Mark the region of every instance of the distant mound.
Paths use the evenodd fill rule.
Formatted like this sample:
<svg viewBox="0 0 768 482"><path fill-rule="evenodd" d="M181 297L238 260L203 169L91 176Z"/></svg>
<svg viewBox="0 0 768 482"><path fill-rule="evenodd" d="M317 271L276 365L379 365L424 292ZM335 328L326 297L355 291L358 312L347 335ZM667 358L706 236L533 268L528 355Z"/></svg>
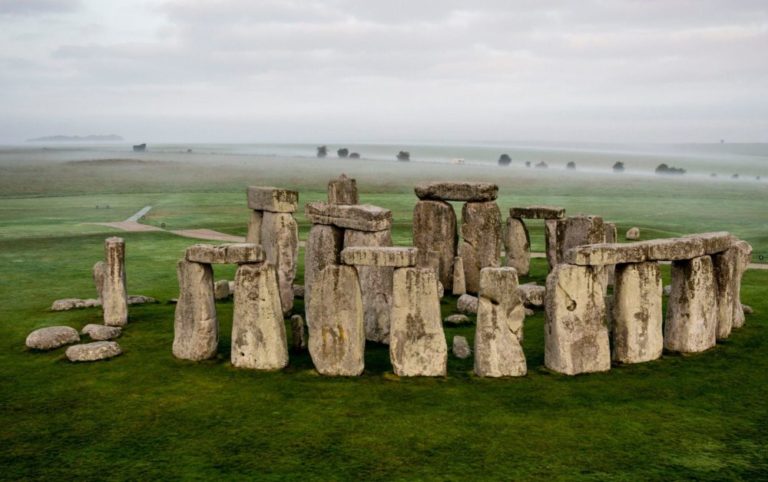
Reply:
<svg viewBox="0 0 768 482"><path fill-rule="evenodd" d="M164 163L161 161L154 161L135 159L96 159L92 160L84 160L68 161L65 163L71 165L90 166L94 167L105 166L114 166L118 167L123 166L142 166L162 164Z"/></svg>
<svg viewBox="0 0 768 482"><path fill-rule="evenodd" d="M123 141L124 139L118 135L111 134L109 135L98 135L76 136L69 136L61 135L47 136L36 138L28 139L27 142L108 142Z"/></svg>

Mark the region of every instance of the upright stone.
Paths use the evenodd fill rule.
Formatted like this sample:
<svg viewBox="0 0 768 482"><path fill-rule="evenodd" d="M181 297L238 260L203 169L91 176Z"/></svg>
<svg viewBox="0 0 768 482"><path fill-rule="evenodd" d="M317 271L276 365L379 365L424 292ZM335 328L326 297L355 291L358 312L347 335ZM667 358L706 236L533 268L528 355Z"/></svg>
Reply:
<svg viewBox="0 0 768 482"><path fill-rule="evenodd" d="M218 323L216 313L214 297L213 271L210 265L180 260L177 265L177 272L180 291L175 311L173 354L177 358L197 361L211 358L216 355L218 340Z"/></svg>
<svg viewBox="0 0 768 482"><path fill-rule="evenodd" d="M674 261L672 265L672 289L668 301L666 322L664 329L664 347L669 350L685 353L701 352L715 346L718 321L718 309L712 261L710 256L702 256L690 260Z"/></svg>
<svg viewBox="0 0 768 482"><path fill-rule="evenodd" d="M605 235L605 231L603 219L598 216L583 216L579 215L565 218L557 221L556 231L557 263L562 263L566 252L572 248L583 245L592 244L604 243Z"/></svg>
<svg viewBox="0 0 768 482"><path fill-rule="evenodd" d="M518 275L524 276L529 274L530 268L530 239L528 230L523 220L518 218L508 217L506 224L506 228L504 234L504 243L506 255L506 266L516 268Z"/></svg>
<svg viewBox="0 0 768 482"><path fill-rule="evenodd" d="M248 206L251 210L290 213L295 212L297 208L299 195L297 191L295 191L273 187L255 186L249 186L247 190L247 198Z"/></svg>
<svg viewBox="0 0 768 482"><path fill-rule="evenodd" d="M569 375L610 370L611 361L605 304L602 291L601 270L593 267L561 264L555 266L547 278L547 288L545 332L545 366L554 371Z"/></svg>
<svg viewBox="0 0 768 482"><path fill-rule="evenodd" d="M92 274L94 283L97 293L97 298L100 302L103 296L104 282L106 278L107 271L107 267L104 261L100 260L95 263L92 269Z"/></svg>
<svg viewBox="0 0 768 482"><path fill-rule="evenodd" d="M307 307L307 317L313 321L309 324L309 353L318 372L323 375L340 376L357 376L363 372L364 364L365 332L363 322L363 304L357 272L353 266L328 265L319 272L313 283Z"/></svg>
<svg viewBox="0 0 768 482"><path fill-rule="evenodd" d="M475 339L475 358L474 371L478 376L491 377L524 376L527 372L526 360L520 343L525 315L524 308L517 291L518 280L515 268L485 268L481 271L480 292Z"/></svg>
<svg viewBox="0 0 768 482"><path fill-rule="evenodd" d="M462 211L462 240L459 250L459 255L463 258L466 288L467 293L477 293L479 289L480 269L487 267L500 267L501 239L501 216L499 208L495 201L488 202L469 202L464 204Z"/></svg>
<svg viewBox="0 0 768 482"><path fill-rule="evenodd" d="M261 244L268 262L274 266L276 271L282 311L285 315L293 309L293 283L297 272L298 256L298 224L291 213L282 213L264 212L261 233Z"/></svg>
<svg viewBox="0 0 768 482"><path fill-rule="evenodd" d="M307 349L307 341L305 323L301 315L296 314L291 316L290 320L291 324L291 337L292 341L291 346L294 351L301 351Z"/></svg>
<svg viewBox="0 0 768 482"><path fill-rule="evenodd" d="M452 289L452 276L457 246L457 222L455 212L452 206L445 201L421 200L415 204L413 215L413 242L420 252L425 252L432 250L439 252L440 270L438 279L446 289Z"/></svg>
<svg viewBox="0 0 768 482"><path fill-rule="evenodd" d="M460 256L456 256L454 259L453 273L452 278L453 281L452 290L453 295L460 296L466 294L466 286L464 274L464 267L463 260Z"/></svg>
<svg viewBox="0 0 768 482"><path fill-rule="evenodd" d="M741 301L741 284L743 273L747 270L751 260L752 246L745 241L739 241L734 244L738 254L734 278L734 292L733 296L734 302L733 311L733 328L739 328L743 326L745 322L744 310Z"/></svg>
<svg viewBox="0 0 768 482"><path fill-rule="evenodd" d="M255 210L251 211L246 238L246 242L261 245L261 237L262 223L264 212Z"/></svg>
<svg viewBox="0 0 768 482"><path fill-rule="evenodd" d="M259 264L243 264L238 267L235 278L234 306L231 342L231 361L233 366L261 370L280 370L288 364L288 358L286 334L282 313L277 279L274 267L268 263Z"/></svg>
<svg viewBox="0 0 768 482"><path fill-rule="evenodd" d="M618 236L617 227L615 223L608 222L604 222L604 243L608 243L612 244L617 243ZM607 285L614 285L615 281L615 265L610 265L605 267L605 275L607 278Z"/></svg>
<svg viewBox="0 0 768 482"><path fill-rule="evenodd" d="M329 225L316 224L311 227L306 244L305 253L304 283L305 293L305 305L309 304L311 298L313 282L318 273L327 266L332 265L338 265L340 262L340 254L342 250L344 234L342 229ZM308 326L312 324L311 315L307 312L307 322Z"/></svg>
<svg viewBox="0 0 768 482"><path fill-rule="evenodd" d="M363 266L356 266L358 274L364 310L364 322L366 339L378 342L387 342L389 337L390 321L390 308L392 300L393 267ZM344 234L344 247L385 247L392 246L391 232L389 230L373 232L346 230Z"/></svg>
<svg viewBox="0 0 768 482"><path fill-rule="evenodd" d="M118 237L110 237L105 242L105 250L106 268L102 296L103 317L105 326L123 326L127 324L128 320L125 261L125 243L123 239Z"/></svg>
<svg viewBox="0 0 768 482"><path fill-rule="evenodd" d="M336 179L329 180L327 191L329 204L353 205L359 203L358 192L356 184L356 180L348 177L344 173Z"/></svg>
<svg viewBox="0 0 768 482"><path fill-rule="evenodd" d="M557 252L558 254L557 237L557 229L558 219L548 219L544 221L545 235L545 252L549 270L550 272L558 263L558 259Z"/></svg>
<svg viewBox="0 0 768 482"><path fill-rule="evenodd" d="M395 374L399 376L445 376L447 369L447 344L442 325L440 306L437 290L437 281L433 270L418 268L398 268L394 274L394 289L391 322L390 347L390 357Z"/></svg>
<svg viewBox="0 0 768 482"><path fill-rule="evenodd" d="M623 363L639 363L654 360L661 356L663 349L662 281L658 263L654 262L632 264L619 264L616 268L614 293L612 307L613 328L612 332L613 346L613 360Z"/></svg>

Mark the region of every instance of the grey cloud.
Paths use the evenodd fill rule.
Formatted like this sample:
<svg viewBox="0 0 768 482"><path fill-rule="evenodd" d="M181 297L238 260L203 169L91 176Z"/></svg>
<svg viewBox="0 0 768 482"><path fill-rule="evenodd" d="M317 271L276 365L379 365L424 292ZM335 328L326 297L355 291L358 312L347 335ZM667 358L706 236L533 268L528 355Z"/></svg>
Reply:
<svg viewBox="0 0 768 482"><path fill-rule="evenodd" d="M72 12L78 10L81 6L80 0L0 0L0 15L32 15L46 13L53 13Z"/></svg>

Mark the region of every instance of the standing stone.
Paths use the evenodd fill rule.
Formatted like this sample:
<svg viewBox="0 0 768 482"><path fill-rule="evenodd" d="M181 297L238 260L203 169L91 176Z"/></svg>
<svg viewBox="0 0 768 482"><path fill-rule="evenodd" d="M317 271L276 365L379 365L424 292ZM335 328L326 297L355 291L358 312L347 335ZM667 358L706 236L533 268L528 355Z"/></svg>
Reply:
<svg viewBox="0 0 768 482"><path fill-rule="evenodd" d="M304 320L301 315L296 314L290 317L291 326L292 342L291 344L294 351L301 351L307 349L307 342L305 324Z"/></svg>
<svg viewBox="0 0 768 482"><path fill-rule="evenodd" d="M545 232L545 249L549 272L558 264L557 254L558 252L557 239L557 219L547 219L544 224Z"/></svg>
<svg viewBox="0 0 768 482"><path fill-rule="evenodd" d="M451 289L453 281L452 276L457 246L457 222L454 209L449 203L442 201L421 200L416 203L413 214L413 242L420 252L425 252L433 250L438 252L440 262L438 279L446 289Z"/></svg>
<svg viewBox="0 0 768 482"><path fill-rule="evenodd" d="M464 294L459 297L457 301L457 311L464 314L477 314L479 301L477 297L468 294Z"/></svg>
<svg viewBox="0 0 768 482"><path fill-rule="evenodd" d="M459 249L459 255L463 258L464 265L466 289L467 293L477 293L479 289L480 269L487 267L500 267L501 239L501 216L499 208L495 201L489 202L469 202L464 204L462 211L462 239Z"/></svg>
<svg viewBox="0 0 768 482"><path fill-rule="evenodd" d="M174 329L173 354L177 358L197 361L211 358L216 355L218 340L218 324L214 298L213 271L210 265L180 260L177 265L177 271L180 293L176 303Z"/></svg>
<svg viewBox="0 0 768 482"><path fill-rule="evenodd" d="M528 275L530 270L530 241L529 232L523 220L515 218L509 217L506 223L506 228L504 234L504 243L506 255L506 266L515 268L520 276Z"/></svg>
<svg viewBox="0 0 768 482"><path fill-rule="evenodd" d="M364 310L364 322L366 339L378 342L388 342L390 327L390 309L392 298L393 267L363 266L356 266L358 274ZM389 230L373 232L368 232L352 230L346 230L344 236L344 247L385 247L392 246L391 232Z"/></svg>
<svg viewBox="0 0 768 482"><path fill-rule="evenodd" d="M612 244L617 243L618 237L617 227L615 223L604 222L604 243L608 243ZM605 267L606 282L607 280L606 287L609 285L614 285L615 281L615 265L609 265Z"/></svg>
<svg viewBox="0 0 768 482"><path fill-rule="evenodd" d="M106 269L102 295L102 303L104 324L110 326L123 326L127 324L128 318L125 264L125 243L123 239L118 237L110 237L105 242L105 249Z"/></svg>
<svg viewBox="0 0 768 482"><path fill-rule="evenodd" d="M463 259L459 256L454 257L453 274L452 278L453 280L452 290L454 296L459 296L466 294L466 286L464 274L464 268Z"/></svg>
<svg viewBox="0 0 768 482"><path fill-rule="evenodd" d="M365 334L363 320L363 305L359 281L356 269L351 266L329 265L318 272L312 285L307 310L308 320L313 320L309 324L309 351L316 369L321 375L342 376L358 376L364 371Z"/></svg>
<svg viewBox="0 0 768 482"><path fill-rule="evenodd" d="M358 192L356 184L356 180L348 177L344 173L336 179L333 179L328 182L327 194L329 204L352 205L359 203Z"/></svg>
<svg viewBox="0 0 768 482"><path fill-rule="evenodd" d="M734 278L734 292L733 297L734 301L733 328L739 328L743 326L745 322L745 312L742 307L741 298L741 283L743 274L747 270L751 260L752 246L745 241L739 241L733 245L737 250L738 255Z"/></svg>
<svg viewBox="0 0 768 482"><path fill-rule="evenodd" d="M547 278L547 291L545 326L545 366L551 370L569 375L610 370L611 361L605 304L602 290L601 269L592 267L561 264L555 266Z"/></svg>
<svg viewBox="0 0 768 482"><path fill-rule="evenodd" d="M566 252L572 248L583 245L591 244L604 243L605 237L605 231L603 219L598 216L583 216L579 215L565 218L557 221L556 231L557 263L562 263Z"/></svg>
<svg viewBox="0 0 768 482"><path fill-rule="evenodd" d="M737 273L739 268L739 253L737 247L732 247L727 250L712 256L713 267L716 284L717 304L718 308L717 325L717 331L716 336L717 340L724 340L728 338L733 328L736 301L735 297L736 283L740 284L740 280L736 280Z"/></svg>
<svg viewBox="0 0 768 482"><path fill-rule="evenodd" d="M97 292L97 298L101 303L102 299L104 286L104 281L106 277L107 271L107 267L105 262L100 260L95 263L92 269L92 274L94 282L95 287Z"/></svg>
<svg viewBox="0 0 768 482"><path fill-rule="evenodd" d="M398 268L394 274L394 286L390 338L390 357L395 374L399 376L445 376L447 369L447 344L443 329L435 274L431 269L413 268Z"/></svg>
<svg viewBox="0 0 768 482"><path fill-rule="evenodd" d="M233 366L261 370L280 370L288 364L288 357L285 325L283 320L277 281L274 267L268 263L244 264L238 267L235 278L234 308L231 341L231 361Z"/></svg>
<svg viewBox="0 0 768 482"><path fill-rule="evenodd" d="M342 250L344 237L343 230L334 226L316 224L311 227L306 244L305 253L304 283L305 293L305 305L309 304L311 297L313 281L317 274L327 266L340 264L340 254ZM306 313L308 326L312 325L311 315Z"/></svg>
<svg viewBox="0 0 768 482"><path fill-rule="evenodd" d="M478 376L489 377L524 376L527 372L526 360L520 343L525 315L524 308L517 291L518 280L515 268L485 268L481 271L480 292L475 339L475 356L474 371Z"/></svg>
<svg viewBox="0 0 768 482"><path fill-rule="evenodd" d="M263 216L264 211L251 211L246 238L246 242L261 245L261 235Z"/></svg>
<svg viewBox="0 0 768 482"><path fill-rule="evenodd" d="M612 317L613 360L623 363L639 363L654 360L661 356L663 349L662 281L658 263L654 262L632 264L619 264L616 268L614 294L612 301Z"/></svg>
<svg viewBox="0 0 768 482"><path fill-rule="evenodd" d="M701 352L714 346L716 342L718 310L712 261L708 255L688 260L676 261L672 262L672 290L668 301L666 322L664 329L664 347L669 350L685 353Z"/></svg>
<svg viewBox="0 0 768 482"><path fill-rule="evenodd" d="M285 315L293 309L293 282L296 276L298 260L298 224L291 213L276 213L264 211L261 234L261 244L268 262L276 269L282 311Z"/></svg>

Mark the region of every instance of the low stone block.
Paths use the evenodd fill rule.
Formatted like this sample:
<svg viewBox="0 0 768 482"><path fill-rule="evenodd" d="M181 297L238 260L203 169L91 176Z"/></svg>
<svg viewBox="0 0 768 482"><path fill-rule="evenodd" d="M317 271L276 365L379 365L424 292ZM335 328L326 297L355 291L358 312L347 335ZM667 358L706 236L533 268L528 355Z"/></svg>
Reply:
<svg viewBox="0 0 768 482"><path fill-rule="evenodd" d="M496 200L498 195L498 185L485 182L438 182L426 182L420 183L415 186L415 193L419 199L428 200L456 201L469 202L484 202Z"/></svg>
<svg viewBox="0 0 768 482"><path fill-rule="evenodd" d="M417 248L405 247L346 247L341 254L341 259L344 264L362 266L399 267L412 267L416 265L418 252Z"/></svg>
<svg viewBox="0 0 768 482"><path fill-rule="evenodd" d="M37 329L30 333L26 339L26 346L31 349L40 350L51 350L68 344L80 342L80 337L77 331L73 328L66 326L54 326Z"/></svg>
<svg viewBox="0 0 768 482"><path fill-rule="evenodd" d="M105 360L122 354L121 346L116 342L110 341L99 341L90 343L71 346L66 350L65 354L69 361L74 362L85 362Z"/></svg>
<svg viewBox="0 0 768 482"><path fill-rule="evenodd" d="M92 340L99 341L107 341L119 337L122 331L120 327L114 327L97 324L88 324L81 330L81 334L89 336Z"/></svg>
<svg viewBox="0 0 768 482"><path fill-rule="evenodd" d="M363 231L381 231L390 229L392 224L392 215L390 210L368 204L354 205L336 205L320 202L312 202L305 205L305 213L310 222L314 224L322 224Z"/></svg>
<svg viewBox="0 0 768 482"><path fill-rule="evenodd" d="M512 207L509 212L511 218L522 219L560 219L565 217L565 208L541 205L531 205L533 206L521 207Z"/></svg>
<svg viewBox="0 0 768 482"><path fill-rule="evenodd" d="M290 190L273 187L268 187L250 186L247 190L247 199L249 209L260 211L291 213L296 211L298 203L299 195L297 191Z"/></svg>

